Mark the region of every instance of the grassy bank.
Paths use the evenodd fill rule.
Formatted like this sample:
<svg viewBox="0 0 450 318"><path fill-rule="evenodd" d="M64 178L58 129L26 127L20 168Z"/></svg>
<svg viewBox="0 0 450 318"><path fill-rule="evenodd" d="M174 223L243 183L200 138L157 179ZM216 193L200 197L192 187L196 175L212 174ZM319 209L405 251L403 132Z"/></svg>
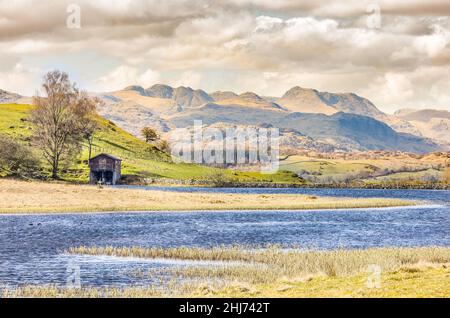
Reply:
<svg viewBox="0 0 450 318"><path fill-rule="evenodd" d="M310 251L291 250L284 251L273 246L257 251L240 247L204 249L178 248L174 249L162 249L95 247L83 247L73 248L68 252L85 255L102 255L129 256L147 258L169 258L185 260L237 261L239 265L224 265L207 267L189 266L171 271L174 277L190 279L190 284L177 280L169 284L169 289L161 289L156 286L101 289L103 288L64 289L53 286L30 286L2 292L4 297L155 297L160 296L197 297L450 297L449 277L450 273L450 248L437 247L421 248L385 248L360 250ZM371 285L367 281L373 281L374 275L369 266L378 265L380 269L379 284Z"/></svg>
<svg viewBox="0 0 450 318"><path fill-rule="evenodd" d="M152 191L132 189L99 188L95 186L37 182L29 182L0 179L0 213L65 212L133 211L150 211L211 210L267 210L290 209L294 210L317 209L356 208L404 206L417 204L415 202L397 199L365 198L358 199L352 198L343 198L321 197L302 195L278 194L226 194L204 193L179 193L167 191Z"/></svg>

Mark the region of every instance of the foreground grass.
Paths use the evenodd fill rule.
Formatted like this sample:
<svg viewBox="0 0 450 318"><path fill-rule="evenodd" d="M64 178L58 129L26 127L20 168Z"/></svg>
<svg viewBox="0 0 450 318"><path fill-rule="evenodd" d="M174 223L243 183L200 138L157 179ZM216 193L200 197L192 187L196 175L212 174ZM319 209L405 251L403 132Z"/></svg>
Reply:
<svg viewBox="0 0 450 318"><path fill-rule="evenodd" d="M153 286L143 287L131 287L122 289L102 288L65 289L52 286L29 286L3 291L3 297L188 297L450 297L450 248L437 247L423 248L385 248L361 250L316 251L282 250L274 246L259 250L250 250L240 247L218 247L210 249L182 248L167 249L125 248L104 247L97 248L80 247L70 249L69 254L129 256L147 258L170 258L186 260L235 261L233 265L202 267L190 266L172 271L175 277L189 279L191 283L172 282L167 289L159 289ZM374 264L380 267L381 273L379 286L368 285L368 279L374 274L368 271L368 266Z"/></svg>
<svg viewBox="0 0 450 318"><path fill-rule="evenodd" d="M0 213L65 212L89 212L112 211L169 211L192 210L240 210L244 209L255 210L266 210L290 209L294 210L315 209L358 208L381 207L415 205L413 201L390 199L367 198L361 199L319 197L303 195L288 195L232 194L197 193L178 193L167 191L151 191L136 189L128 189L100 188L93 186L35 182L29 182L0 179Z"/></svg>
<svg viewBox="0 0 450 318"><path fill-rule="evenodd" d="M328 277L339 277L355 275L367 270L367 265L374 264L379 266L385 271L391 271L406 265L412 265L422 263L433 263L442 264L450 262L450 248L433 247L429 248L383 248L373 249L321 251L284 250L274 246L256 250L243 247L217 247L208 249L183 247L166 249L156 248L126 247L122 248L112 247L82 247L69 248L68 253L83 255L100 255L124 257L150 258L151 259L160 258L184 260L205 261L240 262L244 265L217 267L188 267L179 274L202 277L231 278L250 283L268 283L284 278L291 278L306 277L312 275L324 275Z"/></svg>
<svg viewBox="0 0 450 318"><path fill-rule="evenodd" d="M450 272L450 267L447 265L436 266L429 264L430 265L410 266L405 266L397 270L381 274L380 288L369 288L367 284L368 278L368 274L361 274L348 277L312 277L299 281L295 281L286 280L275 283L252 286L238 285L230 286L208 294L218 297L261 297L265 298L282 297L310 298L317 297L338 298L345 297L371 298L418 297L425 297L429 298L433 297L446 298L450 297L450 286L449 282ZM200 298L202 294L201 289L196 295Z"/></svg>

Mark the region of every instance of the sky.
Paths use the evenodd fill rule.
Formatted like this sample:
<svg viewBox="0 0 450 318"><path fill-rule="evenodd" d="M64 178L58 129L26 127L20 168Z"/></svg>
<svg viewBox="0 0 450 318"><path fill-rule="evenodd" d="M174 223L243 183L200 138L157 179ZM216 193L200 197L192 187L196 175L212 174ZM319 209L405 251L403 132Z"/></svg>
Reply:
<svg viewBox="0 0 450 318"><path fill-rule="evenodd" d="M80 88L90 91L114 91L134 84L148 87L156 83L200 88L208 92L229 90L239 93L251 91L263 96L281 96L292 87L297 86L331 92L352 92L369 99L380 109L389 113L401 108L432 108L450 110L450 0L369 0L318 0L312 1L292 0L119 0L73 1L59 0L0 0L0 88L28 96L36 93L45 73L54 69L65 70Z"/></svg>

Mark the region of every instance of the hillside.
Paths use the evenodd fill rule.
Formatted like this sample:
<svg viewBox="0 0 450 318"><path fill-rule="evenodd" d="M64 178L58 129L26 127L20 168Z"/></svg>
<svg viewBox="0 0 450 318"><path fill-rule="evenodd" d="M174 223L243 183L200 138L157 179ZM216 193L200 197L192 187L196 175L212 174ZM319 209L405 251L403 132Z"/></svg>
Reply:
<svg viewBox="0 0 450 318"><path fill-rule="evenodd" d="M22 97L18 94L13 93L0 89L0 102L4 103L17 100L18 99Z"/></svg>
<svg viewBox="0 0 450 318"><path fill-rule="evenodd" d="M330 115L339 112L345 112L374 117L381 116L383 113L374 106L370 101L355 94L351 93L336 94L327 92L320 92L314 89L306 89L297 86L289 90L280 98L275 100L277 103L294 112L315 113L320 113Z"/></svg>
<svg viewBox="0 0 450 318"><path fill-rule="evenodd" d="M30 97L25 97L18 94L0 89L0 104L11 103L28 104L32 103L32 98Z"/></svg>
<svg viewBox="0 0 450 318"><path fill-rule="evenodd" d="M424 109L420 110L408 109L403 109L394 113L396 116L409 121L419 121L426 122L434 118L437 118L450 119L450 112L445 110Z"/></svg>
<svg viewBox="0 0 450 318"><path fill-rule="evenodd" d="M139 86L130 86L124 89L124 91L133 91L137 93L142 96L151 98L171 100L170 105L176 109L181 110L187 108L203 105L202 104L215 100L210 96L203 90L194 90L189 87L182 87L173 88L167 85L160 84L156 84L146 89Z"/></svg>
<svg viewBox="0 0 450 318"><path fill-rule="evenodd" d="M370 100L352 93L337 93L323 92L313 89L307 89L296 86L288 91L280 98L273 98L274 102L291 111L298 112L331 115L341 112L371 117L387 124L396 131L411 134L418 136L422 136L419 131L407 121L395 116L388 115L378 109Z"/></svg>
<svg viewBox="0 0 450 318"><path fill-rule="evenodd" d="M376 152L368 152L357 154L348 154L314 157L297 155L288 157L280 162L281 169L295 172L307 180L317 184L348 183L356 182L361 186L368 186L376 184L404 184L410 182L434 183L435 185L444 178L444 171L450 155L443 153L437 153L430 155L422 156L398 153Z"/></svg>
<svg viewBox="0 0 450 318"><path fill-rule="evenodd" d="M261 97L254 93L250 92L247 92L242 94L234 96L228 96L220 95L219 100L214 99L215 103L221 105L232 105L248 107L254 107L261 110L285 110L279 105L273 102L271 102Z"/></svg>
<svg viewBox="0 0 450 318"><path fill-rule="evenodd" d="M101 129L96 133L94 140L93 155L105 152L123 159L123 172L125 179L130 181L144 178L169 179L198 182L208 182L219 176L225 181L236 182L255 182L298 183L302 181L290 174L282 171L274 175L263 175L258 172L242 172L189 164L172 162L169 155L146 143L121 129L113 123L101 117L96 118ZM8 135L30 146L30 138L32 130L27 120L28 113L34 106L13 104L0 104L0 133ZM80 160L62 175L64 179L70 181L87 182L88 176L87 158L88 158L87 146L85 146ZM35 153L39 151L34 148Z"/></svg>
<svg viewBox="0 0 450 318"><path fill-rule="evenodd" d="M231 112L227 106L210 103L200 107L189 110L170 117L171 123L178 127L186 127L192 124L192 119L202 120L205 125L210 125L220 122L243 125L261 125L269 123L277 128L294 130L319 142L327 143L339 149L348 151L357 150L396 150L423 153L433 151L437 148L435 144L422 138L411 135L396 132L387 125L370 117L340 112L329 116L322 114L300 113L292 113L275 110L256 110L250 107L235 106Z"/></svg>
<svg viewBox="0 0 450 318"><path fill-rule="evenodd" d="M394 115L402 120L406 121L417 129L421 135L435 140L442 145L449 147L450 145L450 112L443 110L426 109L420 110L404 109L396 112Z"/></svg>

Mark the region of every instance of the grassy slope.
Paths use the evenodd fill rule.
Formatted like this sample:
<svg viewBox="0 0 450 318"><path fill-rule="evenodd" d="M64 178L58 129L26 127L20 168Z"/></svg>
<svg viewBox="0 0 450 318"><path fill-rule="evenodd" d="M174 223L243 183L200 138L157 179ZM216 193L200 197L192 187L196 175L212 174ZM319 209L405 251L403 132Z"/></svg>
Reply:
<svg viewBox="0 0 450 318"><path fill-rule="evenodd" d="M414 172L403 172L393 173L387 176L384 176L376 177L370 180L368 180L368 182L373 181L396 181L411 180L415 180L420 179L426 176L433 176L438 180L442 178L442 177L443 172L442 171L430 168L426 170Z"/></svg>
<svg viewBox="0 0 450 318"><path fill-rule="evenodd" d="M102 118L98 118L101 129L96 135L94 140L93 155L105 152L120 157L123 161L123 175L137 175L143 177L165 178L183 180L195 179L200 180L212 175L223 173L227 180L239 182L265 182L288 183L298 183L300 179L293 177L291 172L281 171L273 175L266 175L255 172L238 172L185 163L176 164L170 161L170 156L149 145ZM25 121L32 106L28 105L6 104L0 106L0 133L7 134L25 142L32 133L29 123ZM88 153L86 145L78 163L64 174L63 178L70 181L84 182L88 181L88 168L87 163Z"/></svg>
<svg viewBox="0 0 450 318"><path fill-rule="evenodd" d="M431 175L438 179L442 179L443 171L431 168L440 163L445 164L445 159L433 159L393 158L367 159L356 160L328 159L312 158L301 156L291 156L287 160L279 162L281 169L294 172L305 171L309 173L315 174L322 178L327 176L340 178L345 175L353 175L366 172L371 173L378 170L386 169L390 169L394 171L405 167L418 171L404 172L396 172L383 176L372 178L362 179L366 183L375 183L381 181L397 181L420 180L427 175Z"/></svg>
<svg viewBox="0 0 450 318"><path fill-rule="evenodd" d="M294 156L289 158L286 162L282 162L283 169L289 170L295 172L297 172L301 170L305 170L310 172L321 173L324 175L337 175L362 171L373 171L373 166L370 164L355 162L335 162L330 160L322 159L317 159L303 158L299 156Z"/></svg>

